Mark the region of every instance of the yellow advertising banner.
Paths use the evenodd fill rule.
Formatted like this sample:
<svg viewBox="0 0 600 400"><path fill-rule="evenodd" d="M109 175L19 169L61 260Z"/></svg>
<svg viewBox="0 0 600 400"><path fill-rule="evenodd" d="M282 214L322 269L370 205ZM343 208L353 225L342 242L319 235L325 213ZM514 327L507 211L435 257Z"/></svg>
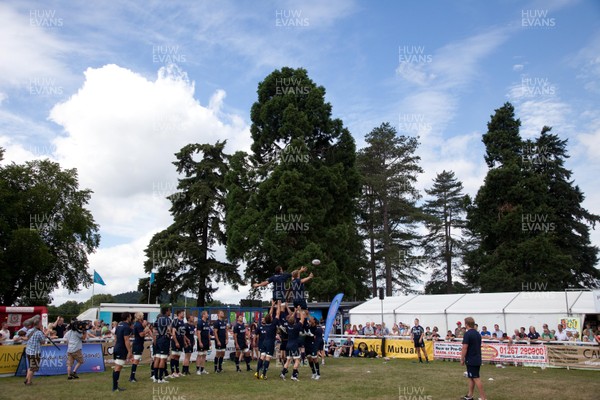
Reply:
<svg viewBox="0 0 600 400"><path fill-rule="evenodd" d="M382 345L383 339L376 339L356 338L354 341L354 350L358 350L361 357L365 357L368 352L375 352L378 356L382 356Z"/></svg>
<svg viewBox="0 0 600 400"><path fill-rule="evenodd" d="M17 370L25 345L4 345L0 347L0 375L9 374L14 374Z"/></svg>
<svg viewBox="0 0 600 400"><path fill-rule="evenodd" d="M600 369L600 348L596 346L566 345L547 345L548 355L548 361L551 366L562 367L567 367L587 369Z"/></svg>
<svg viewBox="0 0 600 400"><path fill-rule="evenodd" d="M385 339L385 356L392 358L417 359L418 357L413 341L409 340L393 339ZM427 356L430 360L433 360L433 342L426 340L425 343L425 349Z"/></svg>

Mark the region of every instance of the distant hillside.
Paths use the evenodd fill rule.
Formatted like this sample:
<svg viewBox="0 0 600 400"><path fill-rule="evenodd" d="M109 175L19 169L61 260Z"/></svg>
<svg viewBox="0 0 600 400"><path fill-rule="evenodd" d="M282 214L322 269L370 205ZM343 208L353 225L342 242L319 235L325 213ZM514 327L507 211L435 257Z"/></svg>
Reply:
<svg viewBox="0 0 600 400"><path fill-rule="evenodd" d="M127 292L119 294L113 296L115 304L116 303L128 303L135 304L140 303L140 300L142 296L142 293L138 291L129 291L131 292Z"/></svg>

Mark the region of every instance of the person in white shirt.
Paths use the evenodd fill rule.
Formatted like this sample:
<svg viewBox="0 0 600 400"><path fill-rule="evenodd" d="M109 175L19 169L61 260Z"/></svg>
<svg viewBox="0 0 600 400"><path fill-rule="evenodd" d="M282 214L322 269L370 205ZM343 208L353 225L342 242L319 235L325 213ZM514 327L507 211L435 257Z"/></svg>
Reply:
<svg viewBox="0 0 600 400"><path fill-rule="evenodd" d="M562 324L559 324L557 328L558 329L556 333L555 334L555 340L560 341L568 341L569 339L567 335L566 331L563 330L563 328Z"/></svg>
<svg viewBox="0 0 600 400"><path fill-rule="evenodd" d="M6 322L2 322L0 333L4 339L9 340L10 340L11 334L10 336L10 332L8 329L8 323Z"/></svg>
<svg viewBox="0 0 600 400"><path fill-rule="evenodd" d="M503 331L500 330L498 324L495 324L494 326L494 330L491 334L496 333L496 337L498 338L502 338L503 334Z"/></svg>

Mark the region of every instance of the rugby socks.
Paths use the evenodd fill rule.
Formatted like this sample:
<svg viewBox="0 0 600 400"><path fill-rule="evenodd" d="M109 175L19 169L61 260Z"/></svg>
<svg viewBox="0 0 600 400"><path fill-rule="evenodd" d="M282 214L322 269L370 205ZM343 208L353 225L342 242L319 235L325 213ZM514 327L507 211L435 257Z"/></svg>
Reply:
<svg viewBox="0 0 600 400"><path fill-rule="evenodd" d="M298 378L298 369L293 369L293 371L292 376L296 378Z"/></svg>
<svg viewBox="0 0 600 400"><path fill-rule="evenodd" d="M264 361L263 366L263 375L266 376L267 374L268 369L270 364L270 362L271 361L268 360Z"/></svg>
<svg viewBox="0 0 600 400"><path fill-rule="evenodd" d="M238 357L236 357L236 371L241 371L240 366L240 361Z"/></svg>
<svg viewBox="0 0 600 400"><path fill-rule="evenodd" d="M320 376L320 365L318 361L318 360L314 362L315 370L316 368L316 374Z"/></svg>
<svg viewBox="0 0 600 400"><path fill-rule="evenodd" d="M251 370L250 364L251 360L251 357L249 356L245 356L245 360L247 368L247 371Z"/></svg>
<svg viewBox="0 0 600 400"><path fill-rule="evenodd" d="M315 363L311 360L309 360L309 365L313 374L316 374Z"/></svg>
<svg viewBox="0 0 600 400"><path fill-rule="evenodd" d="M178 375L179 373L179 363L180 363L179 359L175 359L177 360L174 360L175 371Z"/></svg>
<svg viewBox="0 0 600 400"><path fill-rule="evenodd" d="M214 362L214 371L217 372L218 370L219 357L216 357L215 355Z"/></svg>
<svg viewBox="0 0 600 400"><path fill-rule="evenodd" d="M137 368L137 364L132 364L131 369L130 378L128 379L132 380L135 379L136 370Z"/></svg>
<svg viewBox="0 0 600 400"><path fill-rule="evenodd" d="M120 375L120 371L113 371L113 377L112 375L113 381L113 391L116 391L118 387L118 382Z"/></svg>
<svg viewBox="0 0 600 400"><path fill-rule="evenodd" d="M175 361L173 358L170 361L170 366L171 374L173 374L174 373Z"/></svg>
<svg viewBox="0 0 600 400"><path fill-rule="evenodd" d="M224 358L225 357L219 357L218 364L219 371L222 371L222 366Z"/></svg>
<svg viewBox="0 0 600 400"><path fill-rule="evenodd" d="M288 369L284 367L281 372L281 374L285 376L288 372Z"/></svg>
<svg viewBox="0 0 600 400"><path fill-rule="evenodd" d="M263 364L263 360L259 358L258 360L257 367L257 373L259 373L259 375L262 368Z"/></svg>

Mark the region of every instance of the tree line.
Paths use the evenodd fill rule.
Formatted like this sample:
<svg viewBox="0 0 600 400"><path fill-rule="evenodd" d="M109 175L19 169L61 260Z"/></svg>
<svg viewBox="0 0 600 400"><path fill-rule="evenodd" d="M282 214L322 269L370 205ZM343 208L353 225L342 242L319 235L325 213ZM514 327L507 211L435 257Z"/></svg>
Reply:
<svg viewBox="0 0 600 400"><path fill-rule="evenodd" d="M305 70L284 67L271 73L258 85L257 100L250 109L252 146L249 152L225 153L226 142L188 144L175 154L173 165L179 175L177 191L168 197L173 223L153 236L145 251L144 271L156 273L150 296L168 293L172 302L188 292L194 295L197 307L206 305L223 284L238 290L240 285L265 280L279 264L289 271L306 264L315 276L309 287L310 300L328 301L341 291L350 299L367 299L383 286L387 295L412 292L421 281L427 293L522 291L534 284L547 290L599 287L598 248L591 244L590 231L600 219L582 207L584 194L572 179L572 172L565 167L568 143L545 126L536 138L523 139L513 105L506 103L494 111L482 138L488 170L484 182L473 198L465 194L462 182L450 168L436 172L435 178L422 193L416 186L420 174L419 137L400 135L390 123L383 122L365 136L366 146L357 151L353 137L340 119L332 118L332 105L325 101L325 88L312 81ZM76 170L61 170L59 165L46 160L0 166L0 270L7 278L0 283L0 303L7 304L33 302L22 294L28 284L43 276L53 289L60 283L71 290L92 283L87 269L87 254L98 246L100 237L91 213L85 208L92 191L78 189ZM139 279L140 302L147 302L149 278ZM215 256L217 246L225 247L226 260ZM41 228L31 229L31 215L42 215L34 220ZM315 258L322 260L318 268L309 264ZM261 295L253 289L250 299Z"/></svg>

